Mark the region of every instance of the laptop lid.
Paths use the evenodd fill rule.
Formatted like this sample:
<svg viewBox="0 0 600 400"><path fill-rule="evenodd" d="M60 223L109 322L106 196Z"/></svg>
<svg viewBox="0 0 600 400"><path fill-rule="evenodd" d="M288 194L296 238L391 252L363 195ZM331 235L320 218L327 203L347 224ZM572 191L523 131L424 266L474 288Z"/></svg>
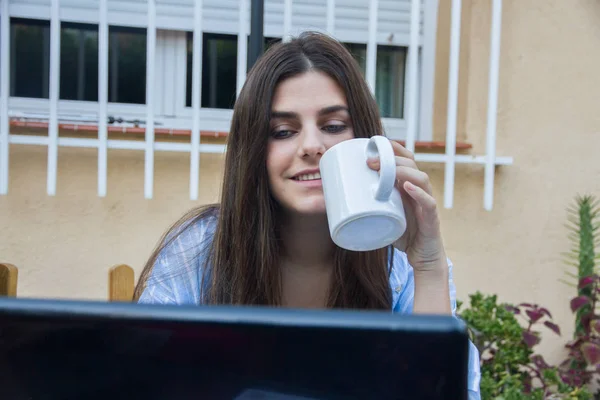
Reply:
<svg viewBox="0 0 600 400"><path fill-rule="evenodd" d="M300 310L260 307L208 306L174 306L58 300L13 299L3 297L0 301L0 397L8 399L145 399L302 400L357 399L467 399L468 337L464 323L449 316L399 315L387 312L328 310Z"/></svg>

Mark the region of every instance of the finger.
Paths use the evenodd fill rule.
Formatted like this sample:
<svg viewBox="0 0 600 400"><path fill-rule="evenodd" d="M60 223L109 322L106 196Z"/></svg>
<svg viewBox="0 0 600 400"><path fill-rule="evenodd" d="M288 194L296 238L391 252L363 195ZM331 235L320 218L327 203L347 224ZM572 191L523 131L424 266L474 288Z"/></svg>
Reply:
<svg viewBox="0 0 600 400"><path fill-rule="evenodd" d="M392 144L393 151L397 159L399 157L403 157L414 161L414 154L407 149L398 142L393 140L390 140L391 146ZM374 165L375 161L378 157L374 157L367 160L368 165Z"/></svg>
<svg viewBox="0 0 600 400"><path fill-rule="evenodd" d="M414 159L403 157L397 156L395 157L396 165L398 166L402 166L412 168L417 170L419 169Z"/></svg>
<svg viewBox="0 0 600 400"><path fill-rule="evenodd" d="M380 169L380 161L378 157L367 158L367 164L371 169L378 170Z"/></svg>
<svg viewBox="0 0 600 400"><path fill-rule="evenodd" d="M405 182L403 186L408 196L417 204L419 211L418 210L421 231L426 235L432 235L434 236L439 233L439 217L437 211L437 205L435 199L421 188L409 182Z"/></svg>
<svg viewBox="0 0 600 400"><path fill-rule="evenodd" d="M401 166L396 167L396 178L403 186L405 182L409 182L412 184L417 186L423 190L427 193L431 195L432 194L432 190L429 178L427 174L422 171L413 168Z"/></svg>
<svg viewBox="0 0 600 400"><path fill-rule="evenodd" d="M411 168L419 170L414 160L404 157L395 156L395 160L396 166L402 166ZM380 170L380 159L376 157L368 158L367 162L368 166L375 170Z"/></svg>
<svg viewBox="0 0 600 400"><path fill-rule="evenodd" d="M395 155L398 156L403 157L414 160L415 159L414 154L407 149L398 142L396 141L391 141L392 146L394 150Z"/></svg>
<svg viewBox="0 0 600 400"><path fill-rule="evenodd" d="M428 193L420 187L414 184L409 181L405 181L403 186L406 191L410 197L416 201L424 210L431 211L435 211L437 208L437 204L434 198Z"/></svg>

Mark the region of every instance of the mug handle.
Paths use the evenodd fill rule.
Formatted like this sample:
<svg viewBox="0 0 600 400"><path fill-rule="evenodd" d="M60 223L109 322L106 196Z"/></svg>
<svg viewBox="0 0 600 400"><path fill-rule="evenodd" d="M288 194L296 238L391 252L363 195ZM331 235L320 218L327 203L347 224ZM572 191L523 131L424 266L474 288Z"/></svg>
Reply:
<svg viewBox="0 0 600 400"><path fill-rule="evenodd" d="M373 158L378 156L380 161L379 180L375 192L375 199L379 201L387 201L391 194L395 184L396 178L396 166L395 157L391 143L385 136L380 135L376 135L371 137L367 145L366 154L368 158Z"/></svg>

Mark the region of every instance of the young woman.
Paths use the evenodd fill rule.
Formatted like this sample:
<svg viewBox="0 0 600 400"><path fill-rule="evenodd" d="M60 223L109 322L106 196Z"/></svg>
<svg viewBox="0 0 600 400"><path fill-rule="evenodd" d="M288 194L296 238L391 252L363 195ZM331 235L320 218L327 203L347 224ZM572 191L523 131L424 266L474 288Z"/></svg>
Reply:
<svg viewBox="0 0 600 400"><path fill-rule="evenodd" d="M418 169L413 154L395 142L397 188L402 194L407 221L407 232L393 247L367 252L350 252L336 246L330 238L319 171L319 160L327 149L343 140L384 134L377 105L354 59L342 44L325 35L314 33L305 33L290 42L276 44L263 55L251 71L236 103L227 148L221 203L192 210L169 230L145 266L136 289L136 299L141 303L184 304L234 304L321 308L389 309L394 312L452 314L456 303L451 264L447 258L441 238L438 213L427 174ZM477 350L471 345L469 388L472 399L479 399L479 364ZM378 160L368 160L368 166L376 171L379 167Z"/></svg>

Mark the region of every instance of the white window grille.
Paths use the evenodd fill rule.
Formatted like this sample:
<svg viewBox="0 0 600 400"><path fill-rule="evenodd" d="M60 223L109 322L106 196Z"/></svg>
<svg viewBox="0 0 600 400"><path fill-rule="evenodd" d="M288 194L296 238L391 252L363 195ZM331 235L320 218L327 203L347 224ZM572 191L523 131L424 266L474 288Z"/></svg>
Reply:
<svg viewBox="0 0 600 400"><path fill-rule="evenodd" d="M144 197L153 198L154 151L190 152L190 199L197 200L199 189L199 159L202 152L224 152L225 146L201 144L201 131L228 131L232 113L227 109L207 109L202 107L203 39L205 33L237 35L237 66L235 93L238 94L245 80L250 26L250 0L2 0L0 12L0 194L8 194L9 160L9 143L43 145L48 147L47 194L56 194L57 146L98 148L98 196L105 196L107 189L107 150L111 148L143 150L145 154ZM362 43L366 46L365 75L370 88L376 92L378 46L389 45L407 48L404 75L405 85L402 118L383 118L385 128L393 139L405 139L407 148L414 152L416 139L432 140L433 94L438 0L322 0L322 4L311 0L265 0L265 36L285 38L307 28L327 31L346 43ZM493 0L486 144L486 154L482 156L456 155L456 133L460 36L461 0L452 0L446 154L415 154L417 162L445 163L444 207L452 208L456 163L472 163L485 165L484 208L492 209L495 166L512 164L511 157L496 157L496 120L502 0ZM11 97L11 35L10 22L12 17L50 21L49 82L48 99ZM60 100L61 23L98 24L98 101ZM145 104L120 104L109 102L110 75L117 79L109 50L112 38L110 31L113 26L136 27L146 30L146 65ZM127 119L143 119L145 141L108 140L108 116L117 114ZM48 136L10 135L10 117L35 118L48 121ZM98 129L98 138L58 137L59 122L66 120L74 125L92 122ZM171 131L185 129L191 132L190 143L156 142L155 133L164 124ZM191 68L191 107L186 107L184 99L186 68ZM186 32L193 32L191 67L186 66ZM175 75L181 78L161 85Z"/></svg>

